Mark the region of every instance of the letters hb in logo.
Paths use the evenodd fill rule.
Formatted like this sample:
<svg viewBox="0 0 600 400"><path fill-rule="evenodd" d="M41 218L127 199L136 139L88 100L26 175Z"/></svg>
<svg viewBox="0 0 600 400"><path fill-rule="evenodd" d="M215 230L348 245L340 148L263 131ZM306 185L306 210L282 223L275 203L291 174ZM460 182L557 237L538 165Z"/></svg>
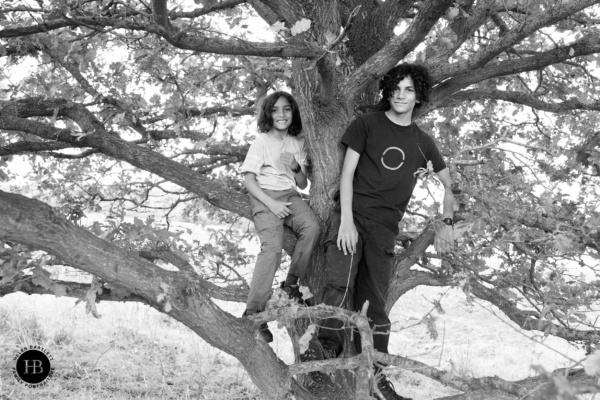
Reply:
<svg viewBox="0 0 600 400"><path fill-rule="evenodd" d="M22 349L15 357L16 362L13 371L14 377L22 383L34 387L35 387L47 384L47 379L52 376L54 370L51 366L51 362L52 358L46 350L39 346L30 346Z"/></svg>

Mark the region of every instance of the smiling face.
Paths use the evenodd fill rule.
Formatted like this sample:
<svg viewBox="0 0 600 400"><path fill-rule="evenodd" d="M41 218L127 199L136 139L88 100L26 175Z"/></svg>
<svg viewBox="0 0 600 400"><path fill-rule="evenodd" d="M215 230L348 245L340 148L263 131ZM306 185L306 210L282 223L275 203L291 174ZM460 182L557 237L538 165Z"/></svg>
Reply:
<svg viewBox="0 0 600 400"><path fill-rule="evenodd" d="M389 99L391 108L390 111L399 116L402 115L412 115L412 112L415 106L418 102L417 97L412 78L409 76L405 76L399 83Z"/></svg>
<svg viewBox="0 0 600 400"><path fill-rule="evenodd" d="M289 101L285 97L281 96L276 102L271 110L273 122L272 129L281 133L286 133L289 127L291 126L293 118L292 107Z"/></svg>

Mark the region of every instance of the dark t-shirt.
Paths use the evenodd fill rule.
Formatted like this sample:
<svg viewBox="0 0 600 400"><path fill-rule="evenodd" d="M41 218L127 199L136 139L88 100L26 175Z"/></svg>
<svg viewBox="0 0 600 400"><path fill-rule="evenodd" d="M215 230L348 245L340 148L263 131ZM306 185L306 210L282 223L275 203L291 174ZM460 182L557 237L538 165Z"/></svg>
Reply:
<svg viewBox="0 0 600 400"><path fill-rule="evenodd" d="M350 124L341 142L360 154L353 180L353 211L381 223L398 233L398 223L403 216L409 202L417 180L415 173L419 168L427 168L427 160L432 162L434 172L439 172L447 167L432 137L423 131L414 123L408 126L401 126L394 123L382 112L375 112L359 116Z"/></svg>

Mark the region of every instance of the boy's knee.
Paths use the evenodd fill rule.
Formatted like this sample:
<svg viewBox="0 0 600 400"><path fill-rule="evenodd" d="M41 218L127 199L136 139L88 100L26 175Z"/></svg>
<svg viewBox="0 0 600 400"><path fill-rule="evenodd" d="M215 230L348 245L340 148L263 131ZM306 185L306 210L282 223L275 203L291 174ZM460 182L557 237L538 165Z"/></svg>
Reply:
<svg viewBox="0 0 600 400"><path fill-rule="evenodd" d="M341 306L342 300L347 291L346 282L340 284L336 282L327 282L323 292L322 301L324 304L329 305Z"/></svg>
<svg viewBox="0 0 600 400"><path fill-rule="evenodd" d="M321 230L320 226L317 221L316 223L308 225L306 228L305 232L303 234L309 237L313 238L317 238L321 235Z"/></svg>
<svg viewBox="0 0 600 400"><path fill-rule="evenodd" d="M274 241L265 241L261 243L261 252L266 253L281 254L282 252L282 247L283 243L282 242Z"/></svg>

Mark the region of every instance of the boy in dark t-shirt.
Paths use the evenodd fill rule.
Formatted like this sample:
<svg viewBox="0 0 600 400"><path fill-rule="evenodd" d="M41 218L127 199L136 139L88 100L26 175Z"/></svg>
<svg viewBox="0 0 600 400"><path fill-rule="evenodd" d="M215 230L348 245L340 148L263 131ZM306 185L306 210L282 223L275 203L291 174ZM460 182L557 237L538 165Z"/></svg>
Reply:
<svg viewBox="0 0 600 400"><path fill-rule="evenodd" d="M417 180L416 173L419 169L431 167L445 187L443 206L444 227L437 233L435 243L437 251L451 251L454 198L451 191L452 178L432 137L420 129L412 120L412 110L429 100L430 76L424 67L412 64L401 64L388 72L380 82L382 97L377 107L379 111L359 116L351 123L342 139L342 143L347 146L341 177L340 194L341 213L334 215L326 242L327 281L322 300L324 304L347 307L348 296L354 295L355 310L360 310L365 302L369 302L367 314L374 332L373 338L375 350L387 353L391 324L385 309L385 300L392 277L394 248L399 223L407 207ZM313 341L304 356L305 360L337 357L342 352L344 336L343 324L339 319L330 318L323 321L317 341ZM406 399L397 394L384 374L379 374L378 388L385 399Z"/></svg>

